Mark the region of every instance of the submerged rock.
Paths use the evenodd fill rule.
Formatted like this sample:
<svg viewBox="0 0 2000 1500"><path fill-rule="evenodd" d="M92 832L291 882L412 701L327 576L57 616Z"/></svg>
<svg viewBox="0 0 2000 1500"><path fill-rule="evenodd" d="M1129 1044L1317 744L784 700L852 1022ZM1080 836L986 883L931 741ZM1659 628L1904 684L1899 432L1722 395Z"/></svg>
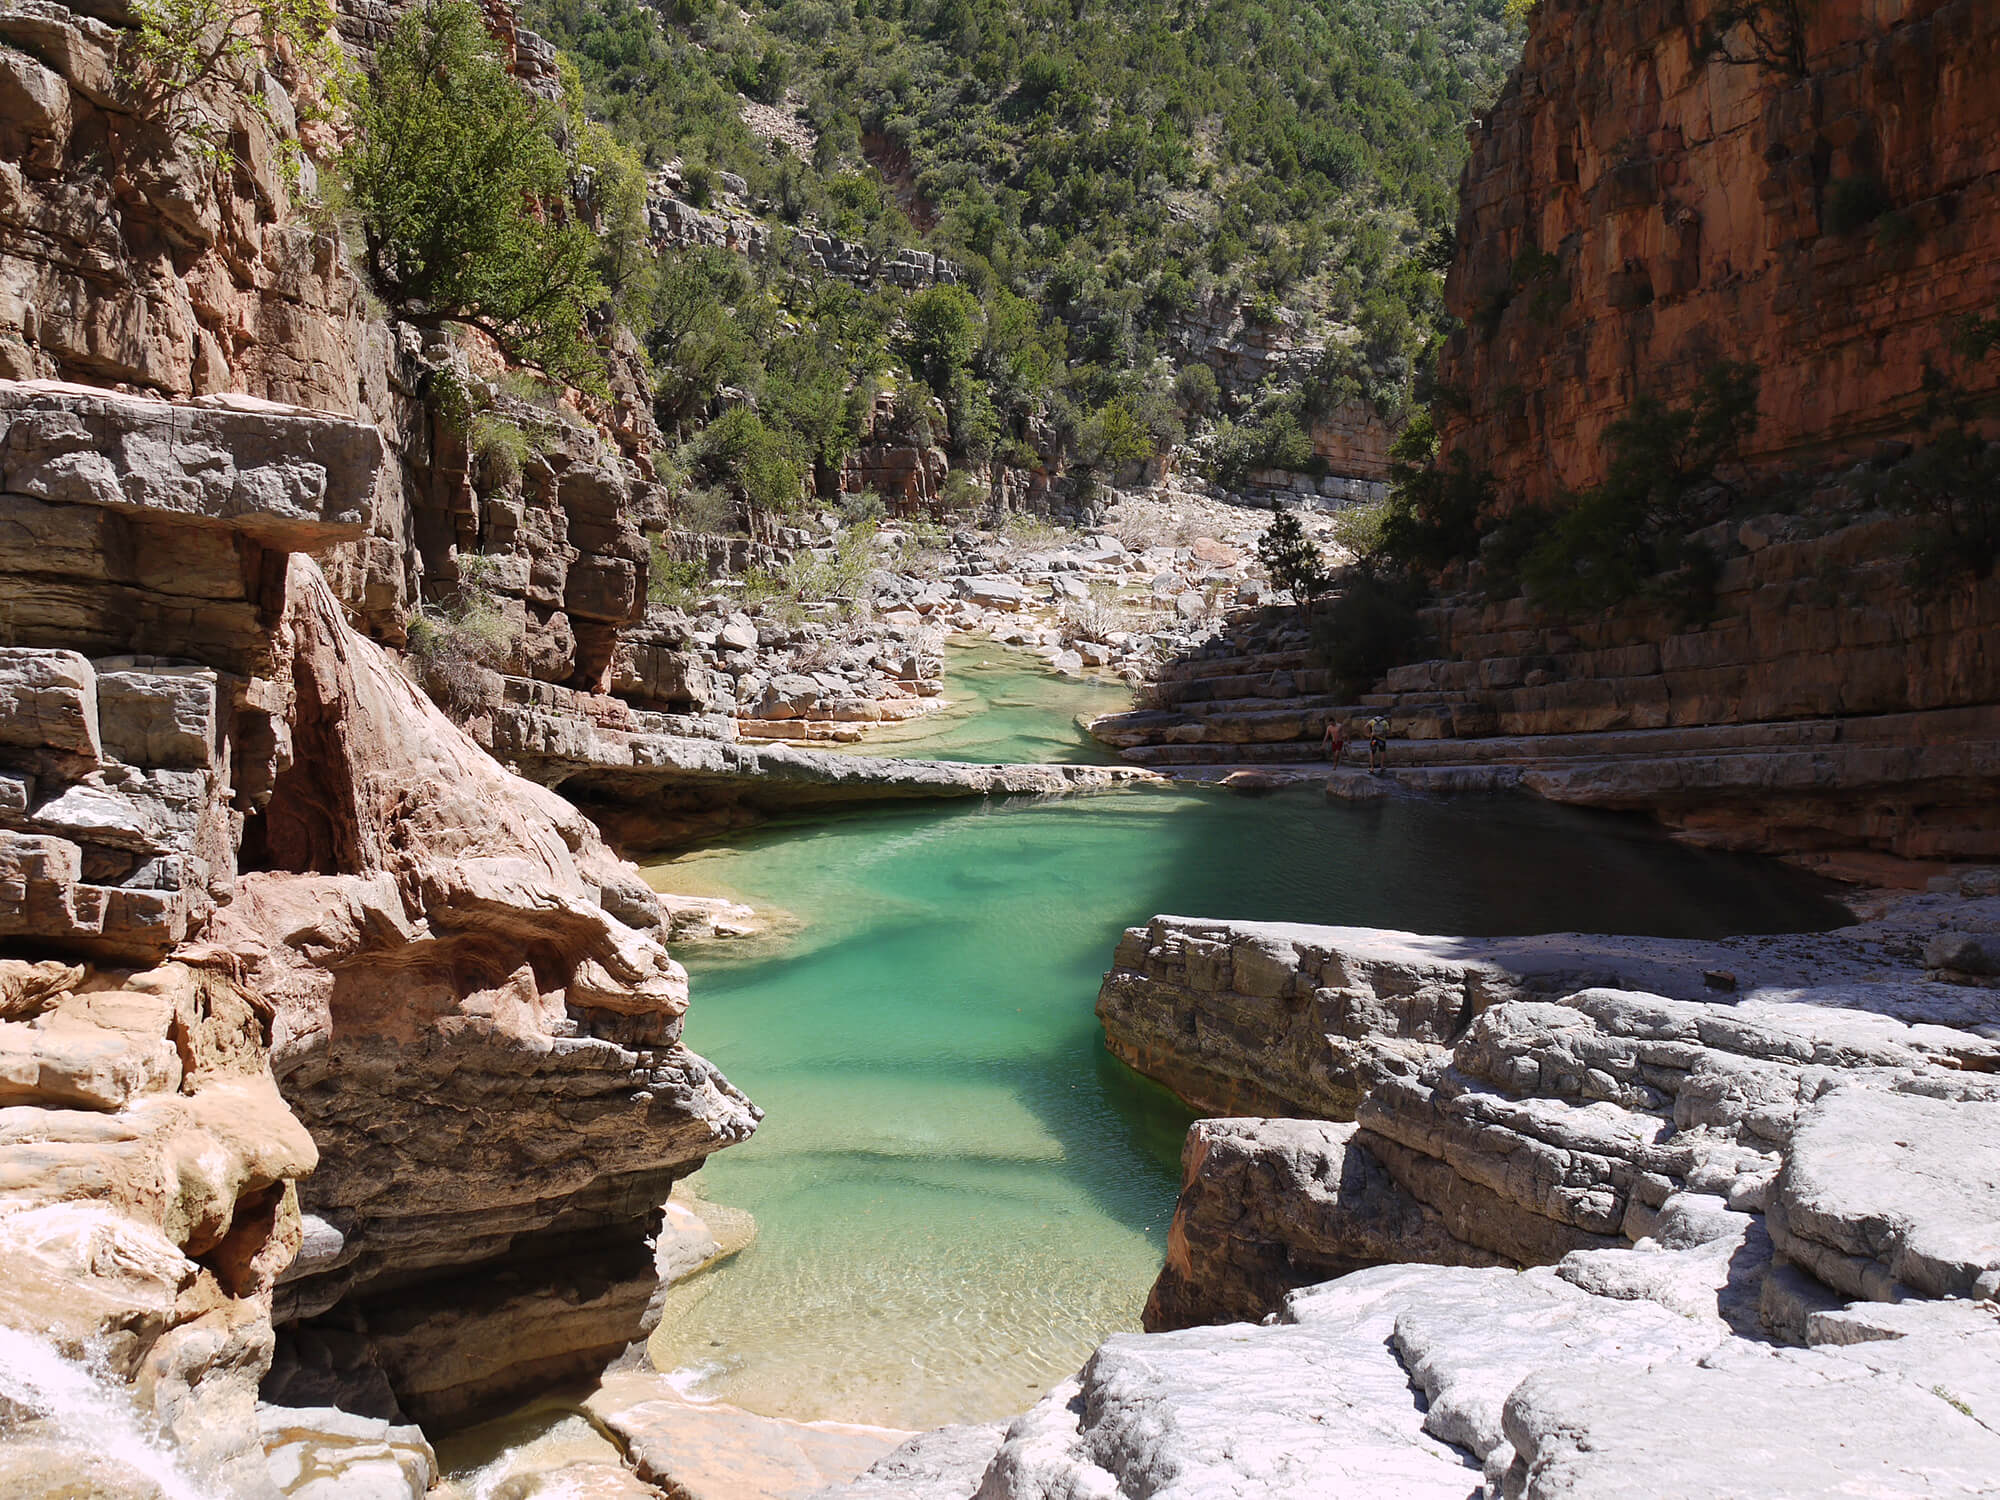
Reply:
<svg viewBox="0 0 2000 1500"><path fill-rule="evenodd" d="M898 1430L825 1422L802 1423L761 1416L725 1404L696 1402L683 1397L663 1375L610 1374L585 1404L585 1412L624 1447L628 1461L640 1478L686 1500L801 1500L832 1482L848 1480L912 1435Z"/></svg>

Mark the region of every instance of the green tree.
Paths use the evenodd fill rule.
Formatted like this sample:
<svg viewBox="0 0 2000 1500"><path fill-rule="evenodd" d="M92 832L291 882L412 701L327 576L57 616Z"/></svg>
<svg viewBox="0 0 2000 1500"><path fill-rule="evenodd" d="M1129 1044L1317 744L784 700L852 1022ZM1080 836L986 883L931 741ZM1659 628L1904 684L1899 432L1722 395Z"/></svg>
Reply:
<svg viewBox="0 0 2000 1500"><path fill-rule="evenodd" d="M1079 445L1082 458L1090 467L1113 471L1153 458L1156 451L1154 439L1134 402L1128 397L1120 396L1110 401L1086 422Z"/></svg>
<svg viewBox="0 0 2000 1500"><path fill-rule="evenodd" d="M1376 550L1392 562L1422 573L1435 573L1478 554L1481 527L1497 496L1490 474L1475 468L1461 451L1446 465L1437 460L1437 433L1429 411L1419 411L1390 448L1391 495L1381 522Z"/></svg>
<svg viewBox="0 0 2000 1500"><path fill-rule="evenodd" d="M1299 516L1292 511L1279 511L1257 544L1257 555L1274 587L1290 592L1301 609L1307 609L1313 600L1331 585L1331 575L1321 551L1306 533Z"/></svg>
<svg viewBox="0 0 2000 1500"><path fill-rule="evenodd" d="M1634 596L1665 573L1678 573L1694 594L1679 601L1698 611L1700 595L1712 589L1715 555L1689 540L1689 533L1719 518L1732 496L1716 472L1757 426L1758 371L1754 365L1724 361L1706 370L1694 395L1685 406L1671 406L1651 395L1640 395L1606 431L1610 457L1605 481L1580 495L1551 521L1527 555L1522 576L1533 595L1568 612L1604 610Z"/></svg>
<svg viewBox="0 0 2000 1500"><path fill-rule="evenodd" d="M485 331L513 356L574 384L602 389L602 359L585 334L585 316L605 300L597 241L570 201L571 164L558 143L561 111L528 97L511 77L486 32L481 12L467 0L429 0L404 14L378 56L378 76L363 88L356 117L357 138L343 162L360 219L369 271L378 286L416 320L462 323Z"/></svg>
<svg viewBox="0 0 2000 1500"><path fill-rule="evenodd" d="M961 286L939 285L911 296L905 312L906 329L905 355L915 373L940 397L947 395L954 377L969 363L979 344L981 317L978 301Z"/></svg>
<svg viewBox="0 0 2000 1500"><path fill-rule="evenodd" d="M2000 569L2000 442L1989 441L1980 431L1981 406L1957 379L1930 363L1924 380L1928 398L1920 418L1926 440L1907 458L1892 467L1870 486L1889 507L1915 519L1907 546L1911 581L1924 594L1936 594L1967 577L1983 581ZM1984 319L1968 319L1953 350L1965 367L1976 365L2000 350L2000 313Z"/></svg>
<svg viewBox="0 0 2000 1500"><path fill-rule="evenodd" d="M738 494L752 515L782 515L796 512L801 506L808 462L787 443L783 434L772 430L757 412L746 406L732 406L705 429L697 446L701 478L728 485Z"/></svg>

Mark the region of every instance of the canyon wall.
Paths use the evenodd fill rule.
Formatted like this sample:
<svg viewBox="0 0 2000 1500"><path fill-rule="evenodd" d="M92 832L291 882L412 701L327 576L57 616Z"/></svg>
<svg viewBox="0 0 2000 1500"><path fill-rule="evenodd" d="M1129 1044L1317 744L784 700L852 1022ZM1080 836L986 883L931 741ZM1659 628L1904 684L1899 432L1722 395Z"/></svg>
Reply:
<svg viewBox="0 0 2000 1500"><path fill-rule="evenodd" d="M1719 7L1708 0L1653 0L1609 7L1590 0L1543 0L1533 11L1524 57L1499 101L1474 131L1446 300L1462 322L1439 364L1442 446L1494 471L1506 501L1541 503L1603 477L1606 429L1641 393L1682 400L1716 360L1753 360L1763 372L1759 424L1744 457L1795 468L1871 452L1878 441L1913 435L1929 364L1949 371L1957 322L2000 304L2000 264L1991 251L2000 213L1999 15L1982 0L1838 0L1754 7L1777 46L1759 49L1741 26L1725 40L1737 63L1706 58L1701 40ZM1976 392L2000 390L2000 369L1990 364L1959 375Z"/></svg>
<svg viewBox="0 0 2000 1500"><path fill-rule="evenodd" d="M267 1494L255 1404L280 1325L291 1325L270 1394L291 1405L340 1405L374 1418L454 1418L506 1393L602 1362L641 1334L657 1278L647 1238L673 1181L754 1128L758 1112L679 1039L687 991L658 898L571 805L502 769L361 635L308 555L360 535L386 454L376 426L237 396L180 403L50 382L0 382L0 556L8 633L0 652L0 1045L8 1119L0 1146L0 1230L28 1277L4 1320L73 1358L107 1360L195 1466L229 1494ZM58 1421L45 1435L60 1473L82 1464ZM91 1493L116 1494L122 1479L90 1469Z"/></svg>

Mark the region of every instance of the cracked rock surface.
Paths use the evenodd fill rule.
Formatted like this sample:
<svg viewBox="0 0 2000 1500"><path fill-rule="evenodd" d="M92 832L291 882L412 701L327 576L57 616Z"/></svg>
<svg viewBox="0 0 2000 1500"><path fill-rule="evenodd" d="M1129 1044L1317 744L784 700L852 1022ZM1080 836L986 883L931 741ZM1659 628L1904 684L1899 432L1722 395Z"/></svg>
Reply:
<svg viewBox="0 0 2000 1500"><path fill-rule="evenodd" d="M1969 875L1951 889L1879 900L1869 919L1833 932L1710 943L1562 935L1497 941L1164 917L1124 935L1098 1007L1115 1051L1200 1106L1278 1105L1285 1117L1208 1118L1191 1128L1166 1263L1147 1306L1148 1333L1110 1338L1079 1375L1009 1426L993 1454L974 1448L926 1479L925 1500L1071 1500L1080 1496L1432 1496L1590 1500L1612 1495L1941 1497L1986 1493L2000 1448L2000 1203L2000 993L1924 964L1941 935L1991 933L2000 905ZM827 1495L862 1500L881 1474ZM1737 992L1718 996L1706 975L1733 973Z"/></svg>

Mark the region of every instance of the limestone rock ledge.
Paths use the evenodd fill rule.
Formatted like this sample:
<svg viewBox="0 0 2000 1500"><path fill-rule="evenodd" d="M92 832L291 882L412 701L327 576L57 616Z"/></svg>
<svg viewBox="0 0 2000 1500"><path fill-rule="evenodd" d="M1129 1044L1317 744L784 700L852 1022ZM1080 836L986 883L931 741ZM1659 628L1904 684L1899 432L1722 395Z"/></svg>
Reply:
<svg viewBox="0 0 2000 1500"><path fill-rule="evenodd" d="M1293 1294L1273 1320L1111 1338L1081 1372L1008 1427L996 1450L967 1444L950 1470L925 1477L921 1500L1045 1500L1139 1494L1162 1500L1470 1500L1588 1500L1629 1493L1713 1497L1938 1496L1981 1493L2000 1451L1992 1424L2000 1387L2000 1322L1988 1304L1932 1303L1932 1316L1862 1342L1827 1339L1808 1349L1781 1349L1738 1338L1721 1321L1681 1315L1648 1300L1593 1296L1551 1271L1385 1265ZM816 1500L864 1500L883 1491L874 1470ZM877 1466L886 1475L908 1449Z"/></svg>
<svg viewBox="0 0 2000 1500"><path fill-rule="evenodd" d="M1161 918L1127 933L1099 1004L1114 1049L1204 1108L1262 1100L1301 1118L1201 1120L1189 1133L1182 1193L1142 1335L1120 1335L991 1444L921 1439L823 1500L861 1500L928 1452L947 1459L922 1470L924 1500L1054 1500L1054 1496L1443 1497L1954 1495L1980 1491L2000 1446L2000 992L1923 965L1941 935L1978 941L2000 926L2000 900L1942 893L1888 900L1872 919L1832 933L1708 942L1564 936L1477 942L1348 929Z"/></svg>
<svg viewBox="0 0 2000 1500"><path fill-rule="evenodd" d="M648 712L558 689L510 683L508 700L481 723L482 742L512 769L582 807L622 849L657 849L788 813L880 802L1048 795L1115 789L1162 779L1140 768L1061 764L993 764L873 757L788 746L740 744L726 721Z"/></svg>
<svg viewBox="0 0 2000 1500"><path fill-rule="evenodd" d="M610 1357L642 1334L658 1274L647 1240L675 1179L754 1128L757 1110L680 1040L687 992L659 899L568 802L507 772L446 719L348 619L306 552L355 535L384 462L379 434L364 423L246 400L182 404L46 383L0 383L0 584L9 628L0 670L0 1222L9 1272L0 1321L10 1352L0 1396L0 1488L72 1484L93 1495L153 1495L164 1463L217 1497L273 1494L255 1407L281 1326L277 1393L292 1410L332 1406L384 1426L347 1434L297 1416L273 1449L302 1471L343 1443L383 1478L422 1467L391 1430L412 1414L431 1421ZM80 1441L98 1414L132 1439L116 1453Z"/></svg>

